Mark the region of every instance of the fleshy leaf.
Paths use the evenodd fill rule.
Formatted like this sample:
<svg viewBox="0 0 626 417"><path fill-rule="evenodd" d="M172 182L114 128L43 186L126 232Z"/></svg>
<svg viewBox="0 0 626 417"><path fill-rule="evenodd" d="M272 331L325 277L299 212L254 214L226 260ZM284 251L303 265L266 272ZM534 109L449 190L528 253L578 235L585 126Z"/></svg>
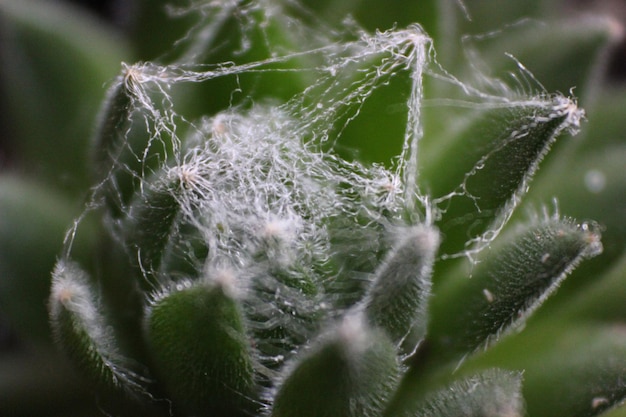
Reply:
<svg viewBox="0 0 626 417"><path fill-rule="evenodd" d="M102 107L93 141L92 157L93 163L93 173L97 181L103 180L112 168L125 141L125 135L128 131L131 120L133 100L138 82L138 75L130 68L125 68L121 75L119 75L108 91Z"/></svg>
<svg viewBox="0 0 626 417"><path fill-rule="evenodd" d="M397 383L399 369L394 347L385 334L373 329L369 329L360 315L350 315L315 346L293 365L277 392L272 411L272 417L369 417L380 416Z"/></svg>
<svg viewBox="0 0 626 417"><path fill-rule="evenodd" d="M471 353L481 347L486 347L497 341L502 334L520 327L531 313L540 306L545 299L557 289L563 279L582 259L597 255L601 250L598 232L587 224L577 225L568 220L550 219L520 232L510 241L493 251L487 250L483 251L469 278L463 277L443 284L441 288L435 290L437 296L433 298L430 340L434 343L433 351L440 355L457 358Z"/></svg>
<svg viewBox="0 0 626 417"><path fill-rule="evenodd" d="M590 289L599 284L596 280L589 280L590 276L600 276L615 265L626 249L626 175L624 175L624 160L626 160L626 146L623 133L626 128L626 119L620 115L626 105L626 90L622 88L612 88L599 96L582 133L582 142L577 139L560 150L561 154L549 162L539 174L527 197L528 203L538 205L552 198L556 199L560 211L578 219L592 219L602 227L602 241L604 250L602 254L589 262L585 262L572 276L563 292L559 292L558 301L567 306L573 293L586 286Z"/></svg>
<svg viewBox="0 0 626 417"><path fill-rule="evenodd" d="M134 259L138 263L145 278L154 285L158 280L162 260L166 253L166 248L177 232L177 221L181 214L180 197L191 190L193 186L194 174L186 170L185 165L174 169L164 169L147 182L136 192L133 200L130 204L128 213L124 221L119 223L124 242Z"/></svg>
<svg viewBox="0 0 626 417"><path fill-rule="evenodd" d="M384 330L395 344L400 344L412 331L411 338L414 342L423 339L426 332L427 320L427 305L430 295L432 266L439 242L438 232L432 228L417 226L401 232L395 247L391 250L387 258L377 271L373 284L369 289L363 302L365 314L373 325L377 326Z"/></svg>
<svg viewBox="0 0 626 417"><path fill-rule="evenodd" d="M100 385L112 390L133 391L140 392L143 378L130 369L131 362L120 350L111 324L107 318L86 273L75 263L65 260L59 260L53 272L53 279L49 305L51 325L55 339L74 362L89 376Z"/></svg>
<svg viewBox="0 0 626 417"><path fill-rule="evenodd" d="M151 302L146 313L146 335L157 371L171 396L182 409L203 416L233 416L246 415L259 406L254 399L254 389L252 352L244 327L244 321L239 303L235 295L233 278L228 271L215 272L209 283L198 283L180 282L171 289L166 289Z"/></svg>
<svg viewBox="0 0 626 417"><path fill-rule="evenodd" d="M513 209L527 190L529 183L539 164L561 132L565 130L576 132L583 113L571 100L561 96L550 99L536 99L507 104L503 106L478 112L458 130L458 134L449 137L423 162L421 176L426 187L435 198L442 210L440 219L437 224L445 237L442 242L442 253L455 254L467 247L470 242L484 247L484 241L491 240L510 216Z"/></svg>
<svg viewBox="0 0 626 417"><path fill-rule="evenodd" d="M160 68L153 68L150 64L123 65L122 72L109 88L101 109L95 134L92 140L91 159L93 163L92 172L95 182L100 186L96 196L104 199L111 215L117 218L131 199L135 190L139 187L140 178L144 177L166 160L172 149L178 145L173 116L170 112L171 101L159 72Z"/></svg>

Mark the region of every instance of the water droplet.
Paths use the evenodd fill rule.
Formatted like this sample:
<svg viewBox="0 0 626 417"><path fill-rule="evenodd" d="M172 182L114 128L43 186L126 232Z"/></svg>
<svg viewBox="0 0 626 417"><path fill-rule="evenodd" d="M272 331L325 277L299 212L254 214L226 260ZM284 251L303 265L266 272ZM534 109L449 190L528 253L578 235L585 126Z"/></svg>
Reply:
<svg viewBox="0 0 626 417"><path fill-rule="evenodd" d="M606 185L606 175L599 170L595 169L590 169L592 170L587 171L584 177L584 182L587 189L589 191L592 193L598 193L603 191Z"/></svg>

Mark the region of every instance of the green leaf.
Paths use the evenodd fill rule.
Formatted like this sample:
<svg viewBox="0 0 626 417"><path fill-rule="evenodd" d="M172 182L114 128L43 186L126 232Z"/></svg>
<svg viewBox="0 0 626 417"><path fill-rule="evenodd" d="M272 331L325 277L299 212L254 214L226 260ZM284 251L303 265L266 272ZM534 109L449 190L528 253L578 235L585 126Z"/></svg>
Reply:
<svg viewBox="0 0 626 417"><path fill-rule="evenodd" d="M481 247L495 236L526 192L530 181L542 159L547 153L559 134L565 130L576 131L583 113L572 101L561 96L550 99L532 99L527 101L513 102L478 111L462 124L453 128L455 133L441 140L436 149L431 149L421 162L421 177L424 189L428 190L442 210L437 224L444 236L442 243L442 252L449 255L456 254L466 248Z"/></svg>
<svg viewBox="0 0 626 417"><path fill-rule="evenodd" d="M129 203L137 189L141 188L141 179L147 176L151 171L159 168L171 156L173 148L179 146L175 117L171 109L171 97L166 91L169 87L166 80L168 71L160 67L147 64L123 65L122 72L112 84L102 105L91 152L92 174L96 185L95 198L104 200L111 216L118 218Z"/></svg>
<svg viewBox="0 0 626 417"><path fill-rule="evenodd" d="M255 401L252 351L245 329L241 308L234 294L234 281L227 271L214 272L210 282L192 284L181 282L157 295L150 303L146 315L146 335L158 374L175 403L185 410L201 416L234 416L247 415L260 405Z"/></svg>
<svg viewBox="0 0 626 417"><path fill-rule="evenodd" d="M336 328L332 330L288 369L284 382L279 386L272 412L272 417L373 417L382 415L382 409L396 387L399 369L394 346L384 334L374 329L368 329L361 316L347 316Z"/></svg>
<svg viewBox="0 0 626 417"><path fill-rule="evenodd" d="M552 304L568 305L570 299L576 291L587 291L598 283L589 277L599 276L615 265L626 249L626 199L626 177L624 173L624 158L626 158L626 146L623 133L626 128L626 120L622 115L626 106L626 88L616 85L605 89L597 98L595 103L588 115L589 120L582 132L582 137L572 140L560 149L555 149L557 157L550 161L539 174L527 197L528 203L538 206L551 199L556 199L560 211L579 219L593 219L602 229L604 253L589 262L585 262L572 276Z"/></svg>
<svg viewBox="0 0 626 417"><path fill-rule="evenodd" d="M432 302L432 319L429 337L434 355L452 359L473 353L477 349L490 346L503 335L521 327L528 316L541 305L546 298L556 290L567 274L584 259L597 255L601 250L598 233L586 224L577 225L568 220L550 219L532 227L528 227L517 233L512 239L493 250L486 249L480 255L472 269L470 277L459 276L435 289L436 296Z"/></svg>
<svg viewBox="0 0 626 417"><path fill-rule="evenodd" d="M375 278L364 299L363 306L365 313L372 325L378 326L385 331L394 343L400 344L410 335L413 345L424 338L426 331L428 314L427 305L430 296L432 267L439 242L439 236L436 230L426 227L418 226L410 229L401 231L395 246L375 274Z"/></svg>
<svg viewBox="0 0 626 417"><path fill-rule="evenodd" d="M164 168L152 179L147 181L135 195L125 219L120 225L120 232L124 237L125 244L132 255L133 261L137 261L141 272L151 285L158 285L161 262L165 254L165 249L177 231L177 223L181 210L181 199L184 193L189 191L193 180L192 175L186 175L185 167L175 169Z"/></svg>
<svg viewBox="0 0 626 417"><path fill-rule="evenodd" d="M130 393L143 391L144 378L131 369L132 362L121 350L112 324L107 317L87 274L76 263L61 259L54 268L49 305L52 331L57 342L82 371L100 387L110 390Z"/></svg>
<svg viewBox="0 0 626 417"><path fill-rule="evenodd" d="M93 141L92 158L93 166L92 171L96 183L103 181L113 168L124 145L131 120L134 106L137 99L137 92L140 75L130 67L124 67L122 73L108 89L106 98L103 102L102 107Z"/></svg>

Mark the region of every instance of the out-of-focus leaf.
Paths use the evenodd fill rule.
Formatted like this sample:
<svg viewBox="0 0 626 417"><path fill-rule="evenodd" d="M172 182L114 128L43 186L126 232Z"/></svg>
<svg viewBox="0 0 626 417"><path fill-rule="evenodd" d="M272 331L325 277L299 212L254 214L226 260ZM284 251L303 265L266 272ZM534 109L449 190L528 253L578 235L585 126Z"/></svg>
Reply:
<svg viewBox="0 0 626 417"><path fill-rule="evenodd" d="M0 176L0 309L9 316L11 321L19 333L39 341L49 340L48 316L46 308L51 278L50 273L61 250L66 229L78 212L77 207L40 185L12 176ZM82 240L78 250L83 254L89 250L88 241Z"/></svg>
<svg viewBox="0 0 626 417"><path fill-rule="evenodd" d="M529 359L529 364L525 368L524 376L525 380L524 391L529 415L540 417L566 416L579 417L590 417L600 415L602 411L626 399L626 388L623 383L626 373L626 332L623 326L586 326L578 324L577 328L570 328L568 332L554 339L551 347Z"/></svg>
<svg viewBox="0 0 626 417"><path fill-rule="evenodd" d="M455 382L449 386L434 393L430 393L419 401L409 400L403 404L401 411L396 411L391 415L401 417L429 417L433 416L444 417L484 417L489 416L524 417L524 400L521 393L522 383L522 377L520 373L491 369Z"/></svg>
<svg viewBox="0 0 626 417"><path fill-rule="evenodd" d="M542 90L541 86L545 87L546 91L566 93L574 88L583 106L597 93L600 86L599 81L608 63L608 50L620 40L622 29L618 21L605 17L588 17L547 23L540 20L519 22L516 26L491 34L483 34L472 40L468 39L465 52L472 65L464 78L492 77L496 79L500 79L512 88L530 93Z"/></svg>
<svg viewBox="0 0 626 417"><path fill-rule="evenodd" d="M460 371L462 374L493 366L524 370L524 383L523 394L527 404L528 415L543 417L564 415L578 417L589 417L599 415L610 407L623 401L626 395L626 389L623 383L626 372L625 352L626 348L626 334L621 324L604 324L581 317L565 319L561 316L556 316L551 320L536 322L524 332L508 339L483 355L466 363Z"/></svg>
<svg viewBox="0 0 626 417"><path fill-rule="evenodd" d="M622 256L611 263L611 269L603 269L604 273L598 276L588 272L586 287L581 287L576 294L568 294L567 300L563 297L558 307L562 307L557 311L552 311L551 315L560 314L569 319L577 320L584 319L598 320L608 322L621 322L626 321L626 287L626 251ZM583 268L583 272L589 271Z"/></svg>
<svg viewBox="0 0 626 417"><path fill-rule="evenodd" d="M125 41L115 32L87 14L69 6L63 2L1 0L0 5L0 61L0 81L5 94L2 98L12 125L8 127L13 134L18 157L31 173L46 180L63 191L83 191L89 184L86 157L93 122L104 93L103 85L119 71L120 62L128 57Z"/></svg>
<svg viewBox="0 0 626 417"><path fill-rule="evenodd" d="M588 121L583 126L582 136L583 140L581 141L574 140L571 147L578 153L585 154L589 151L596 151L601 148L613 145L623 145L626 140L626 119L622 116L626 107L626 86L622 85L610 85L603 88L596 99L592 108L586 110ZM551 171L547 171L546 175L552 174ZM554 165L557 165L556 160Z"/></svg>

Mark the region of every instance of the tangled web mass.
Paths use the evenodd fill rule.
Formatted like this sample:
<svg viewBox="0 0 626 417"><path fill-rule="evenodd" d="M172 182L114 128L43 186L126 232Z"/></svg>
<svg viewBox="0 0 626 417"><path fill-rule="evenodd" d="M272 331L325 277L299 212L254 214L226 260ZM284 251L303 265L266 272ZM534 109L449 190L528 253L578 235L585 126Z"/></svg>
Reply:
<svg viewBox="0 0 626 417"><path fill-rule="evenodd" d="M130 97L130 123L147 129L150 135L142 152L133 147L129 129L120 146L110 153L114 164L95 192L93 206L102 206L101 198L112 185L116 209L124 215L112 215L109 222L113 236L123 243L128 226L142 205L150 204L150 195L164 193L173 199L177 208L163 259L183 258L183 268L172 262L149 263L145 253L131 246L129 258L138 264L156 299L160 291L204 276L235 276L234 287L245 308L251 330L256 333L261 362L269 374L319 330L320 317L330 320L361 297L377 266L407 226L435 223L439 209L417 186L418 143L421 138L422 76L429 72L458 85L487 106L516 105L510 95L488 96L460 83L436 65L430 40L417 25L407 29L360 35L354 42L334 42L302 52L271 56L266 60L239 65L229 64L206 68L200 66L141 64L126 67L116 83ZM171 90L179 84L200 82L258 72L296 71L288 64L295 59L312 64L299 72L311 82L304 90L285 103L264 102L236 105L210 117L190 122L176 112ZM402 152L387 166L345 160L332 149L348 124L357 117L364 102L378 88L400 74L408 75L410 89L406 103L406 124ZM141 192L135 197L125 198L116 176L119 172L130 173ZM130 152L141 168L133 168L117 156ZM560 106L574 116L581 116L569 106ZM451 196L435 200L442 207Z"/></svg>

